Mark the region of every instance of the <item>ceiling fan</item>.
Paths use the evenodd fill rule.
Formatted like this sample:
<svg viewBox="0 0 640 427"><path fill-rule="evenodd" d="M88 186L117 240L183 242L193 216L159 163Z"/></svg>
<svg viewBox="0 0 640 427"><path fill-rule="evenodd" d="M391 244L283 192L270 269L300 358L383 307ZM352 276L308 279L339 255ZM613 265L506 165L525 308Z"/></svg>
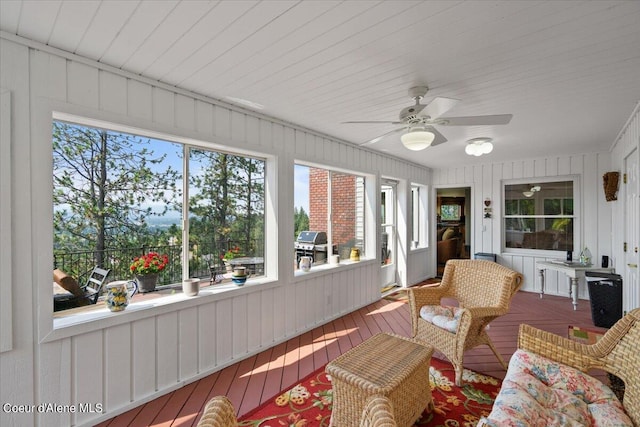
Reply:
<svg viewBox="0 0 640 427"><path fill-rule="evenodd" d="M441 115L455 106L459 100L450 98L437 97L427 104L421 104L420 102L428 90L428 86L417 86L409 89L409 96L415 100L415 104L401 110L398 121L348 121L343 123L347 124L354 123L384 123L402 125L402 127L391 131L359 145L365 145L377 143L384 137L397 133L404 132L401 138L403 145L410 150L417 151L446 142L448 140L433 126L465 126L488 125L504 125L509 123L512 118L512 114L476 116L454 117L441 117Z"/></svg>

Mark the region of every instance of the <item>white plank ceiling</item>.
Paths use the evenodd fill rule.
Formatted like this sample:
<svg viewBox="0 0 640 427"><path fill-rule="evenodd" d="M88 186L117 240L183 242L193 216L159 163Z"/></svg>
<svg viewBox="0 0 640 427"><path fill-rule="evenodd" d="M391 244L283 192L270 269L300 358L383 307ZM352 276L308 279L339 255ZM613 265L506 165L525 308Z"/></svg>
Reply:
<svg viewBox="0 0 640 427"><path fill-rule="evenodd" d="M350 120L396 120L401 109L414 103L407 93L411 86L429 85L425 103L437 95L461 100L446 116L514 114L509 126L437 127L449 142L416 153L403 148L397 133L367 147L432 167L542 157L551 154L583 153L608 150L640 98L640 1L275 1L139 1L1 0L0 5L0 31L30 39L140 75L230 103L233 97L264 105L261 113L359 145L398 126L383 124L340 124ZM480 159L463 154L467 139L485 136L494 138L494 152Z"/></svg>

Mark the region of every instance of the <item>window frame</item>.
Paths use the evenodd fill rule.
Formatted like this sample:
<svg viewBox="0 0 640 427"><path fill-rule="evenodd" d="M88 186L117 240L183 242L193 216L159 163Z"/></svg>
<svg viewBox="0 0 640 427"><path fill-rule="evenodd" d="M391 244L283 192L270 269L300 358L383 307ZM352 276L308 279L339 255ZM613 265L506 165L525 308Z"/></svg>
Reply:
<svg viewBox="0 0 640 427"><path fill-rule="evenodd" d="M315 265L307 273L295 268L291 271L295 278L307 276L314 273L321 273L327 270L364 261L375 260L375 258L367 254L376 253L372 250L376 240L370 231L376 229L372 224L372 217L371 213L375 212L375 208L372 204L372 190L375 186L375 177L368 173L320 164L299 159L294 159L293 163L294 175L296 166L320 169L328 172L328 177L327 181L328 185L327 192L328 202L332 200L331 196L332 192L332 183L331 174L334 173L351 175L355 177L363 179L363 235L362 250L360 256L360 261L355 262L347 258L341 256L339 264L333 264L329 262L329 249L327 256L328 258L326 263ZM327 206L327 242L328 248L333 248L332 233L332 205ZM293 183L294 197L292 197L293 208L295 208L295 178Z"/></svg>
<svg viewBox="0 0 640 427"><path fill-rule="evenodd" d="M544 185L550 182L572 182L573 190L573 215L562 215L563 218L570 217L573 219L573 252L579 251L578 248L582 247L581 238L581 208L582 210L580 176L576 175L561 175L557 176L511 179L501 181L501 200L500 211L501 247L503 253L512 254L531 255L560 258L564 259L567 251L554 249L515 248L506 246L507 230L505 226L505 220L508 218L519 218L523 217L539 219L543 221L548 218L559 218L555 215L523 215L509 216L505 215L506 209L506 187L510 185L516 185L529 184L533 186L538 185Z"/></svg>
<svg viewBox="0 0 640 427"><path fill-rule="evenodd" d="M277 191L277 160L275 155L263 153L256 150L246 150L229 147L215 142L185 137L178 135L91 117L85 110L75 114L64 110L73 110L59 106L42 106L43 114L48 114L48 124L39 129L38 138L48 142L50 148L52 131L54 121L60 121L117 132L122 132L142 137L162 140L183 145L183 149L187 151L192 148L221 152L234 155L251 157L265 161L264 184L265 189L264 232L264 276L252 278L242 287L229 283L209 287L201 290L197 298L189 297L181 293L171 294L140 303L140 307L135 307L135 301L130 304L131 309L118 313L113 313L107 310L98 310L94 305L84 310L80 309L72 315L67 316L54 313L48 304L40 304L40 323L39 334L41 342L48 342L136 320L155 316L166 311L168 306L176 306L180 308L210 303L212 298L216 300L229 297L229 293L246 293L255 291L252 287L259 286L261 292L277 284L277 265L273 262L277 257L277 249L278 236L275 230L276 212L265 207L278 204L275 198ZM43 150L34 157L34 164L38 164L46 173L37 182L52 189L53 175L53 157L51 149ZM34 279L36 283L51 281L50 269L45 267L53 264L53 245L39 245L44 267L38 269ZM37 204L43 211L50 212L40 225L51 237L53 244L53 193L49 190L44 198L37 198ZM40 299L51 300L51 288L39 287L38 294Z"/></svg>
<svg viewBox="0 0 640 427"><path fill-rule="evenodd" d="M429 188L425 185L416 183L410 183L410 204L411 218L410 251L427 248L429 245L429 239L428 241L430 222L429 224L428 205ZM414 237L418 238L417 242Z"/></svg>

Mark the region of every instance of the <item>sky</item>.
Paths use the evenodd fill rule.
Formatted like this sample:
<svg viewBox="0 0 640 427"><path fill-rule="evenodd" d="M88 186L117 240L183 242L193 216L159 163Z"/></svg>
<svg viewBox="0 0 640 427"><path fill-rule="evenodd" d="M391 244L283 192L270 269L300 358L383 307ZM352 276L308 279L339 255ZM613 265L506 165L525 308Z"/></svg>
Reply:
<svg viewBox="0 0 640 427"><path fill-rule="evenodd" d="M294 174L294 206L297 208L302 207L307 214L309 214L309 167L299 165L295 165Z"/></svg>

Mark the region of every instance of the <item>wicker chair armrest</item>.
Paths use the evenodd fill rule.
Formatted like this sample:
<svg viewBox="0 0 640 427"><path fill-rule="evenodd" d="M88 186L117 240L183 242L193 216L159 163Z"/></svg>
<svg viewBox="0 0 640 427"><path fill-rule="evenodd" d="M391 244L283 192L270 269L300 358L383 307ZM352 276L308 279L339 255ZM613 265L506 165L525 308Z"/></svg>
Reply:
<svg viewBox="0 0 640 427"><path fill-rule="evenodd" d="M592 366L596 364L595 362L593 346L588 345L573 341L549 332L541 330L526 324L520 324L518 340L518 348L529 351L547 358L554 361L570 366L585 372Z"/></svg>
<svg viewBox="0 0 640 427"><path fill-rule="evenodd" d="M493 318L501 316L507 314L508 310L506 308L496 307L467 307L465 308L473 318L482 318L493 317Z"/></svg>
<svg viewBox="0 0 640 427"><path fill-rule="evenodd" d="M215 396L207 403L204 409L203 414L196 427L229 427L237 425L237 418L232 404L226 396Z"/></svg>
<svg viewBox="0 0 640 427"><path fill-rule="evenodd" d="M444 289L440 286L436 286L432 287L412 288L407 290L410 304L412 308L416 307L418 312L421 307L427 305L439 305L441 299L444 295Z"/></svg>
<svg viewBox="0 0 640 427"><path fill-rule="evenodd" d="M361 427L396 427L397 425L393 413L393 406L390 400L386 397L374 395L369 398L363 412L360 424Z"/></svg>

